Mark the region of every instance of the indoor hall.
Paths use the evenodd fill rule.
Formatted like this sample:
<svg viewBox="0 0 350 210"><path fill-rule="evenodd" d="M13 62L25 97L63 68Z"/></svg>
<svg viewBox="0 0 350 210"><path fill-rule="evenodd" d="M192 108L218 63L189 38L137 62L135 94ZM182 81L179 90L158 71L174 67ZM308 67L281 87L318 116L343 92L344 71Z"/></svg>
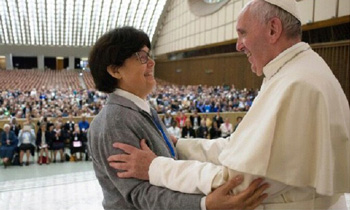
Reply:
<svg viewBox="0 0 350 210"><path fill-rule="evenodd" d="M270 194L257 209L350 209L350 145L349 141L350 57L350 1L344 0L127 0L0 0L0 134L2 138L0 156L0 209L12 210L23 209L201 209L221 185L238 173L244 173L245 181L227 193L229 202L253 181L254 175L266 177L272 187L263 192ZM157 156L166 156L156 158L146 151L135 165L152 158L147 175L149 182L142 182L146 170L134 175L139 179L120 179L107 158L116 152L112 147L112 142L126 142L138 146L141 137L146 137L147 144ZM108 67L117 66L113 58L139 65L138 71L149 83L134 76L128 86L109 89L109 80L100 80L95 71L110 57ZM138 36L124 36L126 41L114 40L125 51L108 53L95 42L108 33L123 37L125 31ZM117 69L101 68L118 81L120 71L137 69L126 66ZM122 102L130 107L115 114L109 110L111 100L113 105ZM172 161L179 153L181 158L201 160L202 165L189 161ZM141 108L143 115L134 115L128 111ZM263 184L255 187L254 194L263 193L258 190L267 186ZM259 23L261 17L276 29ZM298 41L282 42L290 35ZM283 25L294 26L294 35ZM277 42L273 36L276 31L281 33ZM244 37L247 30L256 36ZM257 5L264 6L265 10L257 10ZM44 164L49 155L51 164ZM92 149L90 154L87 150L88 144ZM62 154L67 161L61 163ZM133 47L142 42L142 47ZM102 203L104 195L107 202Z"/></svg>

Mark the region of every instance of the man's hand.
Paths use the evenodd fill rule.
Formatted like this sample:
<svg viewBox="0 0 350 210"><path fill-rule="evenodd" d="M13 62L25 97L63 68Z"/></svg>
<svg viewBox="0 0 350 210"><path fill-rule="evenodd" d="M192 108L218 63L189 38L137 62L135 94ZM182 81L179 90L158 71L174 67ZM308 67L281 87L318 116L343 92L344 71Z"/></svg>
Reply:
<svg viewBox="0 0 350 210"><path fill-rule="evenodd" d="M237 176L223 185L218 188L209 194L206 199L206 206L207 210L224 209L237 209L241 210L246 209L254 209L261 204L261 202L267 197L267 193L263 194L263 192L270 186L267 184L260 185L263 181L263 179L259 178L253 181L247 189L241 192L236 195L230 195L230 191L237 186L243 182L243 176Z"/></svg>
<svg viewBox="0 0 350 210"><path fill-rule="evenodd" d="M174 145L175 147L176 145L178 140L175 136L171 135L170 134L170 139L171 139Z"/></svg>
<svg viewBox="0 0 350 210"><path fill-rule="evenodd" d="M141 149L136 148L136 147L121 143L113 143L113 147L123 150L126 154L113 155L107 158L109 165L113 168L124 171L117 173L118 177L123 178L135 178L145 180L149 180L148 170L152 161L157 157L149 148L146 143L144 139L142 139L140 145Z"/></svg>

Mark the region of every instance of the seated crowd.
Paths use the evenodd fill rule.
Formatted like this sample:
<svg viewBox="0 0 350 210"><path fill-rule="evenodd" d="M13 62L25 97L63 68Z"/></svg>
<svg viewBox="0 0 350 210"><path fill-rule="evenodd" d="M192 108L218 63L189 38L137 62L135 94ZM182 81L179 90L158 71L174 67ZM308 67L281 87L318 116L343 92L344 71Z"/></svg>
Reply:
<svg viewBox="0 0 350 210"><path fill-rule="evenodd" d="M0 88L0 120L9 117L25 118L26 114L30 111L33 118L40 118L41 116L54 117L62 116L67 117L69 112L74 116L80 116L84 113L89 116L96 115L106 102L107 95L93 89L92 75L88 72L84 72L83 76L87 89L81 88L73 88L79 85L69 85L78 82L78 77L68 71L61 71L62 75L58 72L53 74L51 70L42 72L20 70L26 74L19 75L18 71L0 71L0 75L6 75L6 77L0 76L1 87ZM201 113L221 112L248 111L258 91L244 89L239 91L233 86L206 86L198 85L188 86L171 84L157 79L158 86L148 98L151 105L156 109L159 115L170 111L173 116L179 111L183 112L190 113L196 110ZM49 79L50 83L45 83L41 77L47 78L52 77L56 77L61 79ZM27 72L35 72L34 75ZM32 85L30 89L28 83ZM63 82L66 77L67 81Z"/></svg>
<svg viewBox="0 0 350 210"><path fill-rule="evenodd" d="M30 157L37 150L39 155L38 164L55 162L58 152L60 156L60 161L64 161L64 155L65 148L69 148L72 154L86 152L86 131L89 126L85 120L77 125L72 124L72 117L89 116L94 116L100 111L106 102L108 95L104 93L94 90L92 77L89 72L83 72L82 78L84 85L79 84L79 73L72 71L47 71L18 70L14 71L0 71L0 81L2 85L0 89L0 120L8 121L1 135L1 146L0 155L5 166L13 159L14 154L19 153L19 164L23 165L23 157L26 156L26 165L29 164ZM229 135L235 130L227 119L223 120L219 112L248 111L258 91L244 89L239 91L233 86L228 86L176 85L157 79L157 87L148 98L149 103L156 109L159 114L164 114L163 121L170 133L177 137L185 137L192 138L196 137L212 139ZM16 119L27 119L22 128L17 124ZM205 113L218 113L213 119L206 117ZM32 118L40 119L37 125L31 123ZM202 113L200 117L197 113ZM76 138L80 142L75 142Z"/></svg>
<svg viewBox="0 0 350 210"><path fill-rule="evenodd" d="M179 111L175 118L171 115L169 110L162 118L162 120L167 129L169 133L177 138L198 138L213 139L222 137L224 138L230 136L230 134L234 132L242 119L242 117L237 117L237 121L235 127L230 123L228 118L223 119L220 115L220 112L217 112L213 118L209 118L206 114L199 116L197 110L196 110L188 117L183 113Z"/></svg>
<svg viewBox="0 0 350 210"><path fill-rule="evenodd" d="M56 118L56 121L52 122L49 118L45 117L41 118L36 124L32 121L30 114L27 114L26 119L22 127L17 121L15 117L11 118L10 122L5 124L1 134L0 155L5 168L11 164L23 166L23 164L27 165L31 162L31 158L37 151L38 157L38 164L50 164L51 160L54 164L58 160L57 153L59 153L59 158L60 162L81 160L85 157L85 161L89 159L86 143L87 143L87 131L89 127L89 123L84 114L80 123L75 123L71 114L64 122L62 117ZM24 164L24 156L26 156L26 161ZM39 129L35 133L36 127Z"/></svg>

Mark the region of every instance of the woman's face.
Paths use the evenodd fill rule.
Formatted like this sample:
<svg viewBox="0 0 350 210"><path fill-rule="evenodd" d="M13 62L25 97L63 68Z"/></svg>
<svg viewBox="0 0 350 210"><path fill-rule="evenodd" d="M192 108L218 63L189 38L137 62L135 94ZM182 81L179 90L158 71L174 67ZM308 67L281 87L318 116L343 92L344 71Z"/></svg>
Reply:
<svg viewBox="0 0 350 210"><path fill-rule="evenodd" d="M155 62L150 58L148 54L150 50L145 45L140 51L133 55L129 58L125 60L124 65L114 70L114 74L112 76L118 79L118 88L125 90L138 96L141 98L145 99L149 93L151 93L156 84L154 77L154 70ZM144 62L146 63L141 63L141 61Z"/></svg>

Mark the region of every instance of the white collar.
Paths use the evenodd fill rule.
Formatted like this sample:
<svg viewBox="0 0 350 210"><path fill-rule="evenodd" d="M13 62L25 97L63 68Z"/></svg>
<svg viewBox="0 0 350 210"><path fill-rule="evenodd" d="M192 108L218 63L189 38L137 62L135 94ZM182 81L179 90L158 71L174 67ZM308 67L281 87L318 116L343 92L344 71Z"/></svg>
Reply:
<svg viewBox="0 0 350 210"><path fill-rule="evenodd" d="M151 115L151 112L149 103L145 100L131 93L124 90L120 89L117 88L114 92L114 94L118 95L130 100L131 101L137 106L141 109L145 111Z"/></svg>
<svg viewBox="0 0 350 210"><path fill-rule="evenodd" d="M276 57L272 60L263 68L263 72L267 80L268 80L277 73L280 69L282 67L288 62L292 59L297 55L302 52L310 48L310 47L307 43L303 42L300 42L296 44L287 49L282 52Z"/></svg>

